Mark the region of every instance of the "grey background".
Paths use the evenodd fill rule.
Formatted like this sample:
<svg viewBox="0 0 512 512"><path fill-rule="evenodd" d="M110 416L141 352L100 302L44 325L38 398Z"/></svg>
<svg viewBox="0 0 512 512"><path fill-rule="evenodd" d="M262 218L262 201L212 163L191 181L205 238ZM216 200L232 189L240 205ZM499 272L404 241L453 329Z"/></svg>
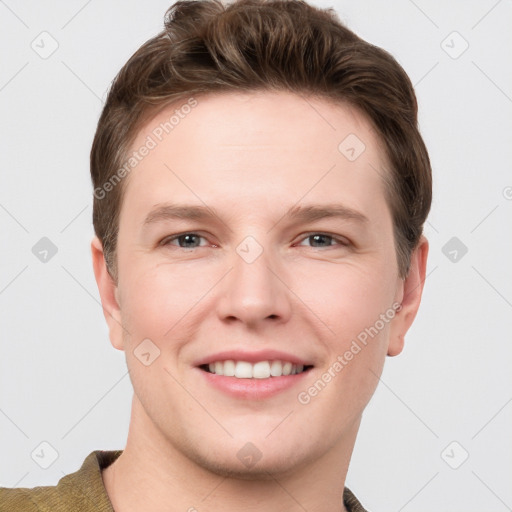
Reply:
<svg viewBox="0 0 512 512"><path fill-rule="evenodd" d="M512 511L512 464L511 307L512 130L511 1L324 1L312 2L323 7L334 6L344 21L363 38L390 51L404 67L415 84L420 106L420 125L431 156L435 180L433 209L425 229L431 248L423 303L401 356L387 360L380 387L366 410L346 483L370 511ZM0 283L1 346L0 369L0 486L54 485L60 477L76 470L93 449L123 449L127 433L132 389L125 366L124 354L111 348L99 301L90 258L92 188L89 180L88 157L95 127L109 83L130 55L161 28L168 1L61 1L49 3L0 1L0 43L3 51L0 72L1 144L0 228L2 233ZM46 236L58 250L43 263L34 246ZM43 54L52 50L53 38L59 46L52 55Z"/></svg>

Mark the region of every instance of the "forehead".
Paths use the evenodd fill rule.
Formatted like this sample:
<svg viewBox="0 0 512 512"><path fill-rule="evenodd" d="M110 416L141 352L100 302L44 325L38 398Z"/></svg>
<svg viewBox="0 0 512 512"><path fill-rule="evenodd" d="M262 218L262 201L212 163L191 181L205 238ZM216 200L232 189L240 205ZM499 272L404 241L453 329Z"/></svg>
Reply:
<svg viewBox="0 0 512 512"><path fill-rule="evenodd" d="M244 204L253 215L267 207L277 214L279 205L295 203L303 198L309 202L343 202L346 207L361 208L374 206L380 201L384 206L384 184L382 180L384 153L378 137L366 117L349 105L285 92L252 92L215 94L182 99L158 114L141 129L130 150L138 152L144 145L152 147L128 174L122 210L128 202L132 208L147 209L160 203L178 200L196 204L225 205L242 210Z"/></svg>

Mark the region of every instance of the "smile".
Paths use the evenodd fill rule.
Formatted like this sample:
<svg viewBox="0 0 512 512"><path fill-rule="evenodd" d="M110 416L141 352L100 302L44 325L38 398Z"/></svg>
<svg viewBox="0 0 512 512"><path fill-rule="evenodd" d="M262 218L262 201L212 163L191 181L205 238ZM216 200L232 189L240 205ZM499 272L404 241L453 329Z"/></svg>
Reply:
<svg viewBox="0 0 512 512"><path fill-rule="evenodd" d="M279 377L293 375L303 373L309 370L313 366L309 365L295 364L289 361L275 360L266 360L258 361L253 363L245 361L223 360L201 365L201 369L212 374L227 377L232 377L240 379L267 379L271 377Z"/></svg>

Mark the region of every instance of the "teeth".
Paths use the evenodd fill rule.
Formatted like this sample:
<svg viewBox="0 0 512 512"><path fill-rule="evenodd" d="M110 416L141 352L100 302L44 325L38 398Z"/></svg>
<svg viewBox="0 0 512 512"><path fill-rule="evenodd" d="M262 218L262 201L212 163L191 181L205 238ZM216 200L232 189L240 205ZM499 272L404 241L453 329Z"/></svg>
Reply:
<svg viewBox="0 0 512 512"><path fill-rule="evenodd" d="M220 362L215 362L215 373L218 375L223 375L224 373L224 366L223 362L218 361Z"/></svg>
<svg viewBox="0 0 512 512"><path fill-rule="evenodd" d="M304 365L300 364L297 365L290 362L277 360L267 361L260 361L253 364L245 361L239 361L227 360L225 361L217 361L208 365L209 371L214 374L245 379L255 378L256 379L265 379L271 377L277 377L297 374L304 372Z"/></svg>
<svg viewBox="0 0 512 512"><path fill-rule="evenodd" d="M291 374L292 368L292 363L288 362L284 362L283 364L282 371L282 375L286 376Z"/></svg>
<svg viewBox="0 0 512 512"><path fill-rule="evenodd" d="M242 361L238 361L235 366L235 377L240 378L252 378L252 367L251 363Z"/></svg>
<svg viewBox="0 0 512 512"><path fill-rule="evenodd" d="M281 361L275 360L277 361L273 361L270 365L270 375L274 377L283 375L282 374L282 370L283 366Z"/></svg>
<svg viewBox="0 0 512 512"><path fill-rule="evenodd" d="M231 377L235 376L235 371L236 365L235 367L235 362L231 360L228 360L224 362L224 369L223 375Z"/></svg>
<svg viewBox="0 0 512 512"><path fill-rule="evenodd" d="M252 368L252 377L255 378L260 379L269 378L270 376L270 363L267 361L263 361L255 364Z"/></svg>

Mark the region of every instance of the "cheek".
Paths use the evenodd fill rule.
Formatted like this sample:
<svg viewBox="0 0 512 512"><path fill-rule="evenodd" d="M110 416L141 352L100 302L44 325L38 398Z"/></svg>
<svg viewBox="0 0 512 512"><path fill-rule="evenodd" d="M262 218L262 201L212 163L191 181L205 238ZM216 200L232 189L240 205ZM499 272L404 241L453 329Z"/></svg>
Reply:
<svg viewBox="0 0 512 512"><path fill-rule="evenodd" d="M374 325L392 307L396 283L391 269L376 262L371 265L328 265L324 270L318 269L314 272L304 273L302 277L297 279L297 295L315 312L322 322L330 327L330 333L336 341L337 349L342 349L346 343ZM387 323L383 327L379 322L378 326L383 335L387 334Z"/></svg>
<svg viewBox="0 0 512 512"><path fill-rule="evenodd" d="M341 273L338 280L330 284L328 289L330 297L326 298L326 303L331 305L328 311L329 317L328 323L336 334L333 337L328 351L330 355L327 369L337 375L333 388L338 396L342 396L350 402L353 410L362 410L374 393L386 357L390 326L395 314L393 307L394 291L396 284L396 278L389 267L374 265Z"/></svg>
<svg viewBox="0 0 512 512"><path fill-rule="evenodd" d="M162 339L198 302L208 289L208 282L198 279L197 273L188 269L166 266L142 268L133 263L131 267L132 271L129 278L125 280L123 291L123 303L122 312L128 329L149 337L153 336L157 339Z"/></svg>

